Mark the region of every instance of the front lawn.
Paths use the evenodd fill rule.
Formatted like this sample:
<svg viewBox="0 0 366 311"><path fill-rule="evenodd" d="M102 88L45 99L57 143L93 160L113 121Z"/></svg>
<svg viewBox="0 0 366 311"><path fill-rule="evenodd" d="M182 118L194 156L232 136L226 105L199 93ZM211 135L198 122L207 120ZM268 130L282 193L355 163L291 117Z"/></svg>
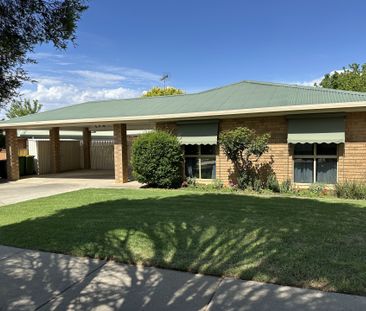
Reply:
<svg viewBox="0 0 366 311"><path fill-rule="evenodd" d="M184 191L150 190L91 189L0 207L0 244L85 256L114 259L122 262L143 264L215 275L223 275L267 282L366 295L366 201L344 201L337 199L314 199L235 195Z"/></svg>

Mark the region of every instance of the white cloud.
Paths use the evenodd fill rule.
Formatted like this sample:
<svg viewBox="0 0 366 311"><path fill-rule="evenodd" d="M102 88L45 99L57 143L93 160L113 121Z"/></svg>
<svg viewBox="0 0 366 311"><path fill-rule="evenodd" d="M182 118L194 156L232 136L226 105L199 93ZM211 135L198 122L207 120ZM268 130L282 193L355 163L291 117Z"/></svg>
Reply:
<svg viewBox="0 0 366 311"><path fill-rule="evenodd" d="M315 82L318 86L323 79L324 77L324 75L322 76L311 80L303 81L297 81L287 82L285 83L292 84L307 86L314 86ZM337 73L341 73L345 71L342 69L340 70L334 70L329 73L331 75L332 75L337 72Z"/></svg>
<svg viewBox="0 0 366 311"><path fill-rule="evenodd" d="M126 77L125 77L121 75L111 73L98 71L84 70L72 70L71 73L75 73L81 77L91 80L102 82L116 82L126 80Z"/></svg>
<svg viewBox="0 0 366 311"><path fill-rule="evenodd" d="M160 81L161 76L157 74L145 71L140 69L123 67L116 67L106 66L105 65L104 70L116 73L117 72L121 74L129 79L134 82L147 81L156 83Z"/></svg>
<svg viewBox="0 0 366 311"><path fill-rule="evenodd" d="M47 110L69 105L90 101L99 100L118 99L135 97L141 95L141 92L131 89L122 87L112 88L102 88L98 89L92 88L81 88L75 85L63 83L52 85L39 81L35 90L25 89L22 93L24 97L37 100L44 105L44 110Z"/></svg>
<svg viewBox="0 0 366 311"><path fill-rule="evenodd" d="M48 110L74 104L97 100L121 99L142 96L142 91L157 85L161 76L141 69L125 67L115 64L114 65L97 62L83 55L71 56L67 54L41 52L31 55L38 60L38 64L30 65L26 67L35 83L26 82L20 91L24 98L37 99L43 106L43 110Z"/></svg>

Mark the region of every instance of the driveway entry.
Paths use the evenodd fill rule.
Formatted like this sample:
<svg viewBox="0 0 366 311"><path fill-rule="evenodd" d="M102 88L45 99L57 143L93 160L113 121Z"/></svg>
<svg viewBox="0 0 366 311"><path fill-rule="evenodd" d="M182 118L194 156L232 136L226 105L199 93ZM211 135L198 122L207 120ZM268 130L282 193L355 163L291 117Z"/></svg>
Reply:
<svg viewBox="0 0 366 311"><path fill-rule="evenodd" d="M0 183L0 205L6 205L34 199L82 189L93 188L138 188L142 185L137 182L133 181L123 184L116 184L114 178L114 172L110 170L76 170L78 171L73 171L56 174L34 176L23 178L17 181Z"/></svg>

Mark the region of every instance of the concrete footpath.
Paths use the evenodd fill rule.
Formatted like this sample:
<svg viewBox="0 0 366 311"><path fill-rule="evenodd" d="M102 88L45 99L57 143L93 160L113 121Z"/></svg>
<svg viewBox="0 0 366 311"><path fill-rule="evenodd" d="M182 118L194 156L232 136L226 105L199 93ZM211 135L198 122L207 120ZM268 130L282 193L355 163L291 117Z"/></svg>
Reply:
<svg viewBox="0 0 366 311"><path fill-rule="evenodd" d="M100 311L121 310L227 310L269 310L273 311L300 310L366 310L366 297L329 293L318 291L266 284L255 282L214 277L154 268L140 267L44 252L33 251L3 246L0 246L0 310L96 310Z"/></svg>

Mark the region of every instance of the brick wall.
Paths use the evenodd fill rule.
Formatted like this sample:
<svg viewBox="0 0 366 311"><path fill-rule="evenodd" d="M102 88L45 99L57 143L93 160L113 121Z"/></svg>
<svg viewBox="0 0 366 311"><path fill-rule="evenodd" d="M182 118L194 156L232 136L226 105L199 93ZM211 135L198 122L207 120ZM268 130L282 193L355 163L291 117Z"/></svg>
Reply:
<svg viewBox="0 0 366 311"><path fill-rule="evenodd" d="M115 181L118 183L126 183L128 180L128 166L127 137L126 124L113 124L114 138L114 161Z"/></svg>
<svg viewBox="0 0 366 311"><path fill-rule="evenodd" d="M345 144L339 145L338 176L338 181L351 180L366 180L366 112L356 112L346 114Z"/></svg>
<svg viewBox="0 0 366 311"><path fill-rule="evenodd" d="M176 123L174 122L161 122L163 123L158 123L156 124L156 128L157 130L161 130L166 131L171 133L176 134Z"/></svg>
<svg viewBox="0 0 366 311"><path fill-rule="evenodd" d="M60 145L59 128L51 128L49 132L50 146L50 157L51 173L56 174L54 173L59 173L61 169L60 150Z"/></svg>
<svg viewBox="0 0 366 311"><path fill-rule="evenodd" d="M14 129L8 129L10 130L6 130L6 137L5 135L6 143L6 147L7 169L7 174L8 180L12 181L20 179L19 178L19 167L18 152L18 148L17 131Z"/></svg>

